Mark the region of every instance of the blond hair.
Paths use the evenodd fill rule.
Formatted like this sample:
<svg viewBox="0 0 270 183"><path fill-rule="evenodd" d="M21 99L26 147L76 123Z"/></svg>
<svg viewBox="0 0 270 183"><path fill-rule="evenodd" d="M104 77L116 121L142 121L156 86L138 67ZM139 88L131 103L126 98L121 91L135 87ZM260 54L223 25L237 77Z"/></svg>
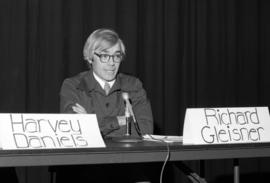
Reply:
<svg viewBox="0 0 270 183"><path fill-rule="evenodd" d="M84 44L83 55L85 60L90 61L88 60L93 60L93 56L95 51L102 51L112 47L117 44L119 44L122 54L125 55L125 46L122 40L121 40L116 32L110 29L98 29L91 33L90 35L87 39L85 45Z"/></svg>

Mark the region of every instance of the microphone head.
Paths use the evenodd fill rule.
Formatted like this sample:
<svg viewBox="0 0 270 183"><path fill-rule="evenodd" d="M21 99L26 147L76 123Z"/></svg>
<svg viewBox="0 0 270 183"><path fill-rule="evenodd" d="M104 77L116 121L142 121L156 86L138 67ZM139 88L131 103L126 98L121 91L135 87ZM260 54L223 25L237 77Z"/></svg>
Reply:
<svg viewBox="0 0 270 183"><path fill-rule="evenodd" d="M127 92L123 92L122 95L122 96L125 101L129 100L129 94Z"/></svg>

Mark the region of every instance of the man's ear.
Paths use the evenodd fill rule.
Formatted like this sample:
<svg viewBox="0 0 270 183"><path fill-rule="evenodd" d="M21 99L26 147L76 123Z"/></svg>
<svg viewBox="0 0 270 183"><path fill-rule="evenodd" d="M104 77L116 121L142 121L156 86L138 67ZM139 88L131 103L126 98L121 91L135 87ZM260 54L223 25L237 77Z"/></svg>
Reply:
<svg viewBox="0 0 270 183"><path fill-rule="evenodd" d="M91 65L93 61L91 60L93 59L88 58L87 60L88 64L90 64Z"/></svg>
<svg viewBox="0 0 270 183"><path fill-rule="evenodd" d="M93 61L90 59L88 58L85 60L89 68L91 68L92 64Z"/></svg>

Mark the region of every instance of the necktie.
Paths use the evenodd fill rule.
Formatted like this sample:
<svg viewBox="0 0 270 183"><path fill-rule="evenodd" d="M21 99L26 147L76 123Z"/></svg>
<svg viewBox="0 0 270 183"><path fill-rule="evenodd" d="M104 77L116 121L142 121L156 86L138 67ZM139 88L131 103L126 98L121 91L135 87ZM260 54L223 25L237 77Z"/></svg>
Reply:
<svg viewBox="0 0 270 183"><path fill-rule="evenodd" d="M105 82L104 88L106 95L108 95L110 90L110 86L108 82Z"/></svg>

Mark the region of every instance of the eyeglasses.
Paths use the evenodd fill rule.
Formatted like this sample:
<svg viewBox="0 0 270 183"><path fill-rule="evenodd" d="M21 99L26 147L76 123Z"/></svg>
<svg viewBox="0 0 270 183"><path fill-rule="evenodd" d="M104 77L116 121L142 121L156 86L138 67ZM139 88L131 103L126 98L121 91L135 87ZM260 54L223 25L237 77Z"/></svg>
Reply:
<svg viewBox="0 0 270 183"><path fill-rule="evenodd" d="M112 58L114 63L119 63L121 62L123 58L123 54L120 53L112 55L106 54L99 54L95 52L94 54L99 57L101 62L105 63L109 62L110 58Z"/></svg>

